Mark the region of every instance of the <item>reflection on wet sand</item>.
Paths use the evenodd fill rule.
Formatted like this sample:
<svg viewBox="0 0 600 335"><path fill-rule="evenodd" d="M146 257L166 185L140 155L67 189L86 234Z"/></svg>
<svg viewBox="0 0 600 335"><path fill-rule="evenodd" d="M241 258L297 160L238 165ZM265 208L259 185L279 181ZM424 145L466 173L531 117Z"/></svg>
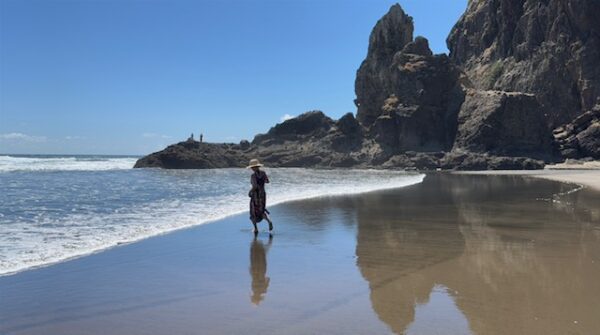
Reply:
<svg viewBox="0 0 600 335"><path fill-rule="evenodd" d="M267 291L270 280L270 278L266 276L267 270L267 261L266 256L272 243L273 236L269 234L269 239L266 247L256 236L250 246L250 263L251 287L252 291L251 302L256 305L259 305Z"/></svg>
<svg viewBox="0 0 600 335"><path fill-rule="evenodd" d="M570 194L564 185L531 179L524 182L520 177L497 177L457 176L440 174L428 176L417 192L382 193L379 197L394 197L385 201L376 196L366 197L357 208L358 231L356 251L358 267L370 286L372 307L380 319L396 334L409 333L415 320L415 307L425 304L436 287L444 287L462 313L451 313L433 329L447 329L448 325L468 322L467 333L484 334L591 334L600 329L600 222L597 213L598 194L585 190ZM551 196L560 193L567 193L558 199Z"/></svg>

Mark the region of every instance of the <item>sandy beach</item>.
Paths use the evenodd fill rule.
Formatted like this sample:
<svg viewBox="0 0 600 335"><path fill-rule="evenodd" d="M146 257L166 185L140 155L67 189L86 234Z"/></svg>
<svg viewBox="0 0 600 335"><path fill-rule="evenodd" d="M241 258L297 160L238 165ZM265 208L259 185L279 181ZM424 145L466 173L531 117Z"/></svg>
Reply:
<svg viewBox="0 0 600 335"><path fill-rule="evenodd" d="M596 161L590 161L577 164L570 163L566 163L551 165L547 165L545 169L541 170L507 170L501 171L469 171L455 172L458 174L485 175L517 175L534 177L576 184L594 189L600 191L600 162Z"/></svg>
<svg viewBox="0 0 600 335"><path fill-rule="evenodd" d="M594 334L600 327L600 198L600 192L588 187L571 193L577 186L521 175L463 175L436 173L427 175L423 183L399 189L352 196L330 197L286 203L270 208L277 228L271 238L262 224L258 238L254 238L246 215L234 216L218 222L163 235L77 259L0 278L0 334L418 334Z"/></svg>

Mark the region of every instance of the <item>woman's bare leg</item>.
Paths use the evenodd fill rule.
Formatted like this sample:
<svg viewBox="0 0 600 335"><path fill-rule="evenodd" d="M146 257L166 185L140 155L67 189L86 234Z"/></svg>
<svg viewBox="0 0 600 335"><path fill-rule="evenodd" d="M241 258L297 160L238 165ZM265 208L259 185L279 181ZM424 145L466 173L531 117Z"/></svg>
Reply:
<svg viewBox="0 0 600 335"><path fill-rule="evenodd" d="M252 221L253 227L254 225L253 233L256 234L258 233L257 225L255 221Z"/></svg>
<svg viewBox="0 0 600 335"><path fill-rule="evenodd" d="M263 217L269 224L269 231L272 231L273 230L273 226L272 222L267 213L265 213L264 212Z"/></svg>

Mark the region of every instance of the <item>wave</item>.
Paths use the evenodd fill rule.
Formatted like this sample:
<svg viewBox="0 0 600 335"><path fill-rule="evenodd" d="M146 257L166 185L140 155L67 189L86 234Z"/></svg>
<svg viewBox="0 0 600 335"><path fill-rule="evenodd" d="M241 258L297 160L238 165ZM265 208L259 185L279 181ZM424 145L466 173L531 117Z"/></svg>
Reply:
<svg viewBox="0 0 600 335"><path fill-rule="evenodd" d="M40 157L32 156L11 156L5 155L0 157L0 172L27 171L94 171L113 170L128 169L133 168L137 158L131 157L117 157L95 156L64 156L52 157L44 156Z"/></svg>
<svg viewBox="0 0 600 335"><path fill-rule="evenodd" d="M5 225L0 233L0 245L15 246L0 256L0 275L12 274L25 270L55 263L101 251L118 245L137 241L176 230L213 222L230 216L246 212L248 204L247 197L241 196L247 188L248 178L247 172L240 169L218 169L199 171L134 170L121 177L129 181L106 185L106 190L96 186L92 189L100 193L94 201L70 200L83 197L91 189L82 189L79 197L67 189L63 192L66 196L58 202L81 201L81 207L61 208L57 214L55 209L47 206L39 207L29 221L17 218L15 224ZM270 169L269 173L271 180L276 181L268 189L270 207L281 203L312 198L357 194L381 190L405 187L422 182L424 175L390 171L357 170ZM135 179L148 181L139 188L150 194L163 193L163 198L144 203L123 204L128 198L147 197L140 191L127 191L130 181ZM109 193L119 194L111 204L102 203ZM201 188L204 193L190 194ZM0 226L4 219L0 209ZM36 202L33 197L26 202ZM115 172L108 179L115 179Z"/></svg>

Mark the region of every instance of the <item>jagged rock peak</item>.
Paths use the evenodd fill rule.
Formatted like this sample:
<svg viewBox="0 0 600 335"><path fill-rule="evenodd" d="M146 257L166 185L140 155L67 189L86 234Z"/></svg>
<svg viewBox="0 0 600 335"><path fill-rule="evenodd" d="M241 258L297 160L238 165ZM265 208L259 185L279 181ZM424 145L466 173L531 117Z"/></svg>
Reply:
<svg viewBox="0 0 600 335"><path fill-rule="evenodd" d="M433 54L429 46L428 40L424 37L420 36L417 36L414 41L410 42L411 43L406 44L401 53L410 54L414 54L424 56L432 56Z"/></svg>
<svg viewBox="0 0 600 335"><path fill-rule="evenodd" d="M424 48L428 49L428 44L426 40L421 38L413 42L413 19L405 13L399 4L394 4L389 10L376 24L372 31L370 36L367 56L357 71L355 85L357 112L357 120L366 127L370 127L381 113L381 104L394 91L389 89L390 75L395 70L391 69L396 57L406 48L412 54L428 53Z"/></svg>
<svg viewBox="0 0 600 335"><path fill-rule="evenodd" d="M369 42L368 53L367 58L372 58L384 60L389 60L393 57L395 53L403 49L406 44L410 43L413 39L414 26L412 17L408 16L403 10L399 4L393 4L390 9L376 24L370 35Z"/></svg>
<svg viewBox="0 0 600 335"><path fill-rule="evenodd" d="M390 155L407 151L431 151L450 150L456 129L456 117L464 97L458 82L460 71L451 63L446 55L433 55L425 38L420 36L413 40L413 20L403 12L399 5L394 5L375 26L371 35L368 54L358 70L355 85L357 112L357 119L381 147L383 159Z"/></svg>

